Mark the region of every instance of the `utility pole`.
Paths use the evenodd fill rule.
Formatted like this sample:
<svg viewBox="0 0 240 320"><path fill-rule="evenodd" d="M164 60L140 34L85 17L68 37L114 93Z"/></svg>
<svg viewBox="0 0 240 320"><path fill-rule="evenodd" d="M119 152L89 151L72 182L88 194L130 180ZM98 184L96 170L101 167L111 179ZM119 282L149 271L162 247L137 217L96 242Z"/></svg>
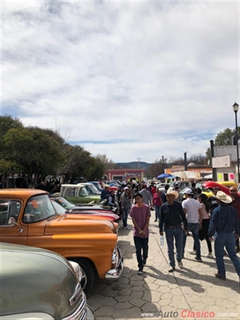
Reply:
<svg viewBox="0 0 240 320"><path fill-rule="evenodd" d="M140 170L140 162L141 158L137 158L138 162L138 167Z"/></svg>
<svg viewBox="0 0 240 320"><path fill-rule="evenodd" d="M187 165L187 152L184 152L184 170L187 171L188 170Z"/></svg>

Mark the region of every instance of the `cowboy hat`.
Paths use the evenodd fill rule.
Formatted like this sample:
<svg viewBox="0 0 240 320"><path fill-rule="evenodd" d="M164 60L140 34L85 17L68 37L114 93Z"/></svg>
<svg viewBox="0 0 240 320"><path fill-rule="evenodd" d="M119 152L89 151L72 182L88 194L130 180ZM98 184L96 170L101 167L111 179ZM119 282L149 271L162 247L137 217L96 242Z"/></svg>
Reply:
<svg viewBox="0 0 240 320"><path fill-rule="evenodd" d="M179 195L179 193L175 190L170 188L168 189L166 194L169 195L174 195L175 199L177 199Z"/></svg>
<svg viewBox="0 0 240 320"><path fill-rule="evenodd" d="M221 191L218 191L216 195L212 194L214 195L211 196L217 199L222 202L227 203L228 203L228 204L232 202L232 198L228 195L225 193Z"/></svg>

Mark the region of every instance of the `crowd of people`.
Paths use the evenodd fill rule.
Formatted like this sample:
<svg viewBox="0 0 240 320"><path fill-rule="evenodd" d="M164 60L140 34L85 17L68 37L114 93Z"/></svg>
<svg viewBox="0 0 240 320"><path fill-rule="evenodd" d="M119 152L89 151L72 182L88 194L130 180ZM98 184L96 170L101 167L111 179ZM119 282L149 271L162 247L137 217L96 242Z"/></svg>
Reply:
<svg viewBox="0 0 240 320"><path fill-rule="evenodd" d="M208 250L207 258L214 258L212 244L214 240L214 253L216 258L217 272L214 276L225 281L226 277L226 271L224 263L224 256L228 255L232 262L239 277L240 277L240 261L237 255L239 251L240 215L240 197L237 193L237 189L234 185L230 189L230 196L216 188L213 191L213 195L209 198L200 190L195 188L195 184L190 188L185 189L183 202L179 198L179 192L177 183L172 189L166 184L164 190L157 189L153 182L151 185L130 183L130 184L120 186L116 194L108 191L109 186L107 184L101 195L102 200L107 198L108 203L119 206L119 211L122 218L124 228L128 229L127 221L129 214L132 219L133 225L133 235L138 266L138 274L142 274L144 266L147 260L148 253L149 222L151 215L151 211L155 211L155 222L158 221L160 235L165 235L168 251L169 263L170 267L168 271L173 272L176 267L176 261L180 269L182 270L187 236L192 235L194 242L193 248L187 252L194 255L197 262L202 263L201 250L201 241L205 239ZM176 258L174 252L174 241L176 249Z"/></svg>

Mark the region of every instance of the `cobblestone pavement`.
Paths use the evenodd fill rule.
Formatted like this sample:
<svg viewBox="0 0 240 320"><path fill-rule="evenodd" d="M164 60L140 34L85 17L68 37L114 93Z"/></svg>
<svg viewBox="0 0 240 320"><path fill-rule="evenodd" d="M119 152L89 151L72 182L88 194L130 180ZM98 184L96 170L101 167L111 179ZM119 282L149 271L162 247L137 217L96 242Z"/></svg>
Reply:
<svg viewBox="0 0 240 320"><path fill-rule="evenodd" d="M215 319L240 319L240 286L239 279L229 258L225 257L226 272L227 281L220 280L214 277L216 270L215 260L210 258L206 258L207 250L206 240L201 243L203 263L196 262L193 255L185 252L185 259L183 259L184 269L176 268L175 273L168 273L168 259L166 241L164 241L164 245L160 247L159 238L159 231L157 226L157 222L153 222L155 217L151 217L149 243L149 255L143 275L137 275L137 265L132 232L132 224L130 218L128 221L131 230L119 229L119 245L124 257L124 269L120 279L114 281L104 280L100 280L96 283L88 300L88 304L93 308L97 320L129 319L133 320L138 319ZM186 250L192 248L193 241L191 237L187 237Z"/></svg>

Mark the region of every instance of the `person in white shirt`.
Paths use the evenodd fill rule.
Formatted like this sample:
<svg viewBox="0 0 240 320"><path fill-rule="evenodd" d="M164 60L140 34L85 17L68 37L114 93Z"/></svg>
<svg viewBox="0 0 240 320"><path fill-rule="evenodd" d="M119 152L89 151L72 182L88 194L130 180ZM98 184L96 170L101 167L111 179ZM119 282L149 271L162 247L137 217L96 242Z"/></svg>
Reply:
<svg viewBox="0 0 240 320"><path fill-rule="evenodd" d="M199 238L199 218L201 215L201 207L200 202L193 198L194 196L193 190L189 188L185 190L185 194L186 200L182 201L182 205L184 212L185 212L188 223L188 230L192 232L192 235L194 240L194 244L196 251L196 255L195 260L199 261L197 262L202 262L201 255L200 243ZM185 248L186 242L186 236L184 233L183 246L183 253ZM189 250L190 253L192 253L192 250Z"/></svg>

